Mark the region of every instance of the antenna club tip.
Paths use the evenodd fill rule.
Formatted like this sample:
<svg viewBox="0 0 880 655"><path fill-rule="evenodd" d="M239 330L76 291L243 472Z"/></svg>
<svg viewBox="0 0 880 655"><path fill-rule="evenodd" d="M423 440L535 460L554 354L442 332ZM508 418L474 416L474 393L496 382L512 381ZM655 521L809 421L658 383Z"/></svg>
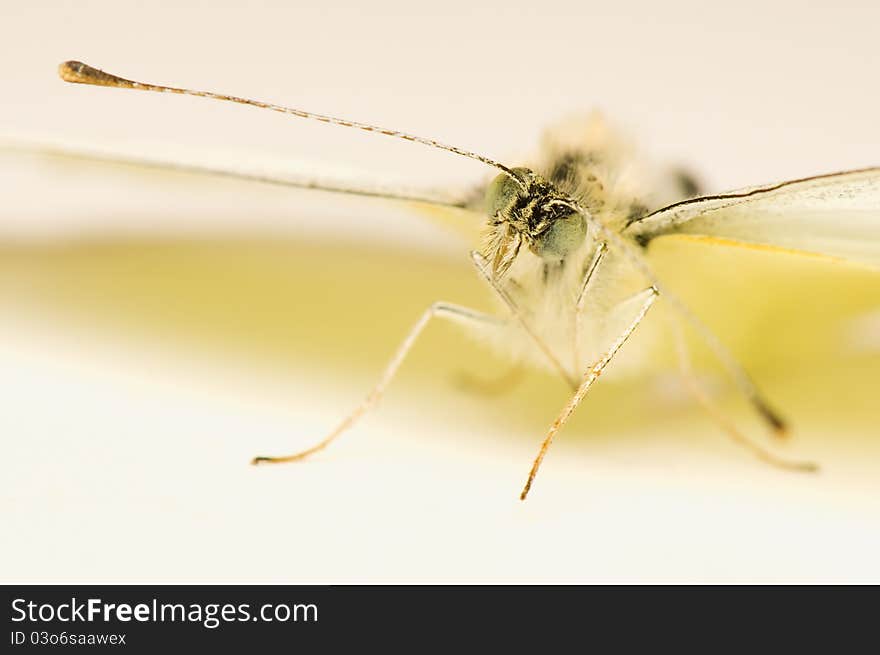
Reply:
<svg viewBox="0 0 880 655"><path fill-rule="evenodd" d="M88 71L92 68L82 62L73 60L69 60L61 63L58 67L58 73L60 78L66 82L75 83L81 82L83 77L83 71Z"/></svg>
<svg viewBox="0 0 880 655"><path fill-rule="evenodd" d="M70 60L64 62L59 65L58 70L59 77L66 82L73 83L117 87L129 87L134 86L132 82L100 70L82 62L74 60Z"/></svg>

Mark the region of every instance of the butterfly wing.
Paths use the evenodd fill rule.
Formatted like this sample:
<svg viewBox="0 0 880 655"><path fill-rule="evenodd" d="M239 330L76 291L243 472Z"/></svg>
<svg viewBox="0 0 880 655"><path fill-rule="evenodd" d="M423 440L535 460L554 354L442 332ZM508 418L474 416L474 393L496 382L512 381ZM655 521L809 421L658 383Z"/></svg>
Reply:
<svg viewBox="0 0 880 655"><path fill-rule="evenodd" d="M180 214L213 211L215 218L208 230L220 223L220 215L234 213L245 229L259 228L252 216L260 214L260 204L270 206L285 229L301 230L310 215L317 230L325 231L327 221L356 213L363 219L341 228L357 238L359 230L374 234L393 234L407 229L400 214L424 214L448 230L471 239L483 221L467 209L463 193L411 186L403 182L381 180L377 174L318 163L225 151L209 151L172 147L145 146L141 154L95 145L49 139L22 140L0 136L0 166L4 171L0 185L4 205L0 236L15 226L31 234L39 226L44 232L58 226L66 214L74 229L132 229L132 225L123 225L119 213L149 215L149 230L162 229L163 216L178 223ZM175 230L194 231L200 229L194 218L185 225L176 224ZM52 190L52 193L27 194L26 189ZM280 215L287 212L298 214L297 219ZM33 213L41 213L40 221L33 221Z"/></svg>
<svg viewBox="0 0 880 655"><path fill-rule="evenodd" d="M625 232L644 245L659 236L678 235L755 248L771 248L847 260L880 267L880 167L822 175L729 193L686 200L657 211L627 226Z"/></svg>

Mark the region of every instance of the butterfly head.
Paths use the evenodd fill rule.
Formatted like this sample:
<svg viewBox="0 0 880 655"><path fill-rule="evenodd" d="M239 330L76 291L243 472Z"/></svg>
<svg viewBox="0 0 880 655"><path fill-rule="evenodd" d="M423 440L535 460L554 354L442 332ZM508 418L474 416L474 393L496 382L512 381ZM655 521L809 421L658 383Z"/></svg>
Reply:
<svg viewBox="0 0 880 655"><path fill-rule="evenodd" d="M572 209L573 202L558 190L556 186L528 168L513 168L510 175L503 173L497 176L488 187L485 198L489 224L484 254L491 263L494 276L501 277L508 271L524 244L535 255L547 261L560 262L583 243L587 234L587 226L584 216Z"/></svg>

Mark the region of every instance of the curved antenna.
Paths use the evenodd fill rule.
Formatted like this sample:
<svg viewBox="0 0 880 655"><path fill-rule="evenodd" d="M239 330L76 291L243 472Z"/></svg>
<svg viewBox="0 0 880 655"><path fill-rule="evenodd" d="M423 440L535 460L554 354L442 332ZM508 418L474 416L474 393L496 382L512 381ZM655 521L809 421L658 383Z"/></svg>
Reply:
<svg viewBox="0 0 880 655"><path fill-rule="evenodd" d="M429 139L371 125L259 101L224 94L159 85L134 81L111 74L78 61L71 60L60 64L58 71L62 80L71 83L169 93L202 97L241 104L274 111L320 122L372 132L421 144L473 159L498 169L515 181L522 187L523 183L507 166L481 155Z"/></svg>

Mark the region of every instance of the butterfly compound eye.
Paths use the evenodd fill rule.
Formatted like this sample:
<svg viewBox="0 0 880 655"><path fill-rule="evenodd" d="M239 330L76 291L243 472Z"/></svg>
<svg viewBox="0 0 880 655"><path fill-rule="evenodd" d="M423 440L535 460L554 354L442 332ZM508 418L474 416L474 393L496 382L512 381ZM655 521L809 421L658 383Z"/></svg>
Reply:
<svg viewBox="0 0 880 655"><path fill-rule="evenodd" d="M572 213L556 219L550 227L533 241L530 247L533 253L546 260L561 260L575 250L583 243L587 233L587 226L584 217L577 213Z"/></svg>
<svg viewBox="0 0 880 655"><path fill-rule="evenodd" d="M510 175L503 173L495 177L486 190L485 199L486 212L489 217L495 217L499 215L507 218L511 209L518 199L526 194L527 182L529 170L525 168L515 168L510 171L517 176L518 180L513 179Z"/></svg>

